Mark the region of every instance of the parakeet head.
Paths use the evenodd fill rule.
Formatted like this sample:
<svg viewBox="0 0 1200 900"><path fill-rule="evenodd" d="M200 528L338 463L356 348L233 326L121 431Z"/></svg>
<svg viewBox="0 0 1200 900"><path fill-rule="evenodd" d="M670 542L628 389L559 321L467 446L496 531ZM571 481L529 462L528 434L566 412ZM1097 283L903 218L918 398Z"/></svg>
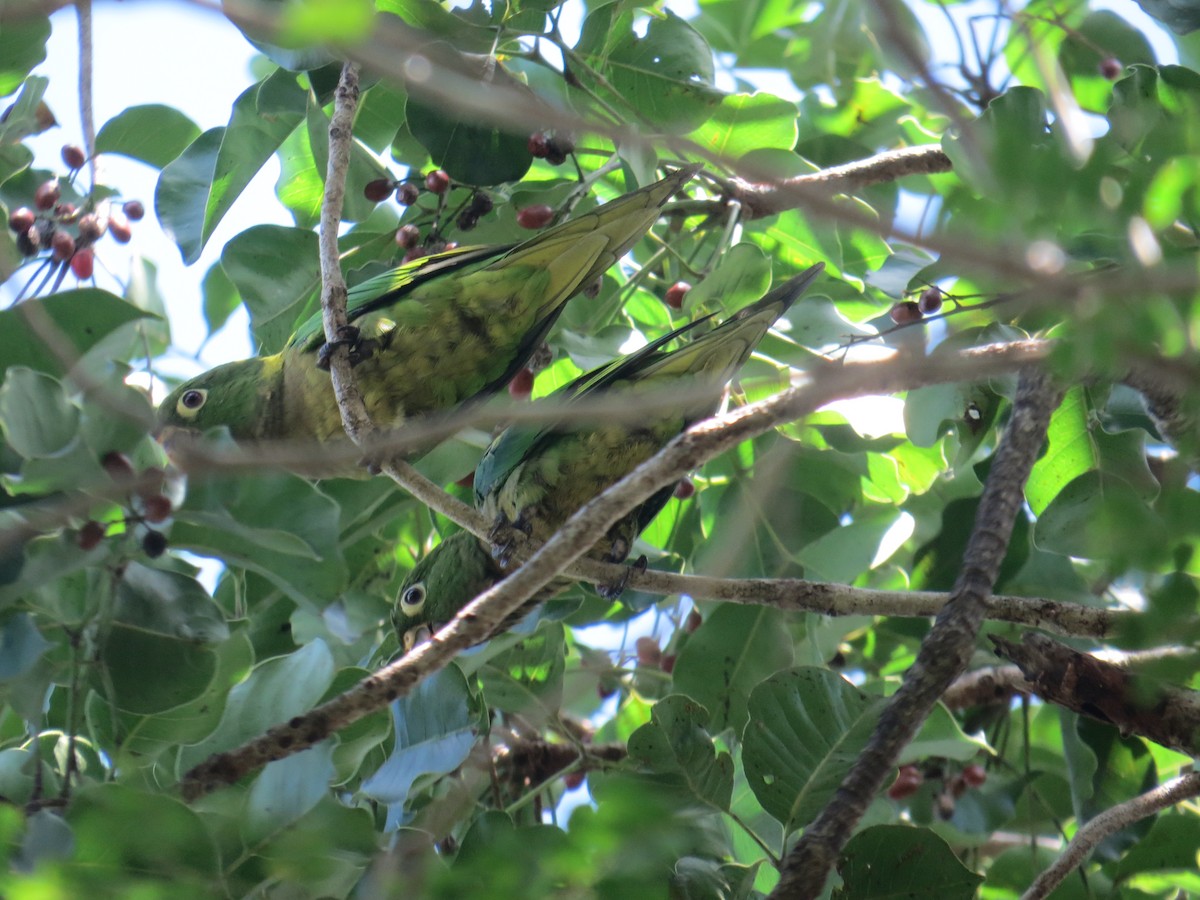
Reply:
<svg viewBox="0 0 1200 900"><path fill-rule="evenodd" d="M454 617L459 610L498 580L496 567L488 552L474 535L461 531L447 537L415 566L399 590L392 616L392 621L404 652L408 651Z"/></svg>
<svg viewBox="0 0 1200 900"><path fill-rule="evenodd" d="M231 362L217 367L182 384L163 400L157 411L157 434L166 443L173 433L180 431L200 432L218 426L226 425L235 439L250 439L264 437L271 418L269 414L271 401L275 394L279 361L276 356Z"/></svg>

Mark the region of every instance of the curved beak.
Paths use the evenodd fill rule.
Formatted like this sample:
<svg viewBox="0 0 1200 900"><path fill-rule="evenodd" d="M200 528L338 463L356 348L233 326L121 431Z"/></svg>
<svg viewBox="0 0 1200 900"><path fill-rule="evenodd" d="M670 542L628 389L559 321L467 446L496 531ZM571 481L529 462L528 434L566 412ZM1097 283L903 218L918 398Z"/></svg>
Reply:
<svg viewBox="0 0 1200 900"><path fill-rule="evenodd" d="M433 633L433 629L428 625L420 625L412 628L405 632L402 638L402 645L405 653L409 653L419 644L429 641Z"/></svg>

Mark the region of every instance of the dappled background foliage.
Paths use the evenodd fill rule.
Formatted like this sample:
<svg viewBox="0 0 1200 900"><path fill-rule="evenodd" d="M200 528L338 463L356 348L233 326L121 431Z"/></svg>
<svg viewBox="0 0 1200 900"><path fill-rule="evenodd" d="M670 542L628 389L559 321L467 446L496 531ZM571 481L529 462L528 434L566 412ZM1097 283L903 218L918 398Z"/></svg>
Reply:
<svg viewBox="0 0 1200 900"><path fill-rule="evenodd" d="M629 591L613 603L581 585L337 736L189 805L177 789L184 772L343 691L399 653L388 622L397 587L416 559L457 527L383 478L311 481L275 470L210 464L180 475L149 435L151 403L129 376L148 370L175 384L167 306L143 268L92 284L69 253L29 246L28 228L0 235L0 272L10 307L0 313L0 829L12 866L0 879L5 896L366 896L403 887L404 896L752 897L771 891L790 842L832 797L930 626L904 609L903 592L951 590L1015 385L1015 372L899 391L892 401L827 408L773 430L702 466L640 538L651 568L729 578L797 578L901 593L888 610L842 616ZM1193 11L1183 4L1142 4L1176 31L1164 31L1129 3L1114 11L1071 0L1039 0L1023 5L715 0L684 4L527 0L446 7L432 0L296 3L225 6L260 51L254 85L230 101L229 124L204 131L170 106L136 106L97 126L95 153L129 156L161 171L153 211L187 263L195 262L251 179L274 158L289 226L259 224L232 237L203 279L203 318L214 335L243 304L258 351L272 353L320 306L317 232L339 46L365 63L339 250L351 285L444 242L505 243L525 238L543 213L579 212L656 179L661 164L703 159L708 167L632 254L565 310L531 389L535 400L583 372L706 312L725 317L816 261L828 269L744 369L732 405L768 397L830 362L1044 338L1067 391L1030 481L995 592L1135 612L1104 635L1067 632L1076 647L1154 651L1195 644L1200 511L1186 398L1171 421L1154 421L1124 377L1135 362L1194 384L1200 155L1200 93ZM841 860L839 896L1019 896L1081 822L1179 772L1188 756L1032 698L936 709L902 759L898 783L876 799ZM45 125L41 63L52 24L39 4L9 3L0 12L0 199L7 217L28 206L102 260L112 243L36 197L55 178L61 202L104 213L125 198L24 146ZM1191 807L1134 823L1104 843L1060 896L1168 897L1195 884L1199 823ZM869 178L842 192L783 199L761 216L745 187L939 142L953 170ZM417 462L419 470L458 497L490 435L482 425L465 430ZM1195 657L1152 652L1156 676L1189 687ZM1016 639L1018 626L990 620L984 631ZM972 668L1000 662L981 639ZM679 281L694 285L675 306L663 301Z"/></svg>

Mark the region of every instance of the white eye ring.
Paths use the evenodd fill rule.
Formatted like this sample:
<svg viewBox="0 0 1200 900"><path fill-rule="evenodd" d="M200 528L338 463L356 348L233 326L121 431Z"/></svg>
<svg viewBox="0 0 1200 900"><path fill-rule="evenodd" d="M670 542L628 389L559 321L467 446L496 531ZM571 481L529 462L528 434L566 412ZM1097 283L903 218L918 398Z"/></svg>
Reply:
<svg viewBox="0 0 1200 900"><path fill-rule="evenodd" d="M408 616L414 616L422 610L426 599L426 590L423 583L417 583L405 589L400 598L401 611Z"/></svg>
<svg viewBox="0 0 1200 900"><path fill-rule="evenodd" d="M206 389L193 388L184 391L177 402L176 411L181 418L188 419L194 418L206 403L208 393Z"/></svg>

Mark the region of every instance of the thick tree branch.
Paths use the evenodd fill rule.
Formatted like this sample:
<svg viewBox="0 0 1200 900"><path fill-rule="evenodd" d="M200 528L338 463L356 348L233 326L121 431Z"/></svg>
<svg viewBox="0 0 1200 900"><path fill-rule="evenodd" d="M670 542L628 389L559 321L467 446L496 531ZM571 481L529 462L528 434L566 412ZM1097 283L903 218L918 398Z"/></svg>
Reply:
<svg viewBox="0 0 1200 900"><path fill-rule="evenodd" d="M1009 425L996 451L955 589L921 646L916 661L884 711L869 742L835 794L785 859L781 879L770 897L803 900L818 897L845 843L895 764L900 752L918 731L932 707L967 665L986 611L986 602L1009 544L1014 520L1023 502L1023 488L1031 468L1042 449L1051 415L1059 400L1060 394L1041 369L1028 368L1021 375Z"/></svg>
<svg viewBox="0 0 1200 900"><path fill-rule="evenodd" d="M1137 734L1165 746L1193 756L1200 756L1200 692L1176 686L1149 676L1131 673L1127 668L1072 649L1043 635L1026 632L1019 644L991 635L997 654L1013 662L1043 699L1114 726L1124 735Z"/></svg>
<svg viewBox="0 0 1200 900"><path fill-rule="evenodd" d="M1039 875L1032 885L1022 896L1021 900L1041 900L1046 897L1107 838L1134 823L1190 798L1200 795L1200 773L1193 772L1173 779L1143 794L1104 811L1080 827L1061 857Z"/></svg>

